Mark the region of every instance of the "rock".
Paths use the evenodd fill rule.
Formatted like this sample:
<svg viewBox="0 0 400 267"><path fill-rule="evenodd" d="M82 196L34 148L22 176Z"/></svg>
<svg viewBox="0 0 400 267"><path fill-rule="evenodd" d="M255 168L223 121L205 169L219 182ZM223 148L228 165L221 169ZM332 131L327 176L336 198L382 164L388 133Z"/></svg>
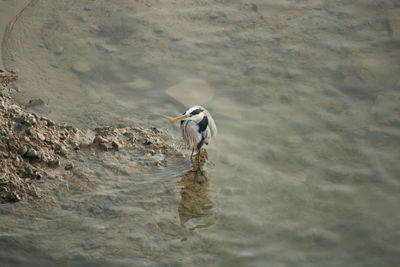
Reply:
<svg viewBox="0 0 400 267"><path fill-rule="evenodd" d="M100 144L105 142L105 140L100 136L96 136L93 141L93 144Z"/></svg>
<svg viewBox="0 0 400 267"><path fill-rule="evenodd" d="M34 115L30 114L24 114L26 115L22 115L18 121L22 124L26 125L33 126L37 124L37 121Z"/></svg>
<svg viewBox="0 0 400 267"><path fill-rule="evenodd" d="M46 138L45 137L42 133L37 133L37 135L39 139L39 140L44 141L45 141Z"/></svg>
<svg viewBox="0 0 400 267"><path fill-rule="evenodd" d="M388 14L389 24L392 32L392 36L398 41L400 41L400 8L396 8L389 11L388 10Z"/></svg>
<svg viewBox="0 0 400 267"><path fill-rule="evenodd" d="M49 163L47 163L49 167L54 168L55 168L59 167L60 163L59 159L53 159L49 161L47 162Z"/></svg>
<svg viewBox="0 0 400 267"><path fill-rule="evenodd" d="M74 167L73 163L69 163L65 166L65 170L72 170Z"/></svg>
<svg viewBox="0 0 400 267"><path fill-rule="evenodd" d="M128 138L133 138L134 136L135 135L131 132L127 132L123 133L124 136Z"/></svg>
<svg viewBox="0 0 400 267"><path fill-rule="evenodd" d="M28 152L28 148L26 146L22 146L19 150L19 154L22 156L23 156Z"/></svg>
<svg viewBox="0 0 400 267"><path fill-rule="evenodd" d="M37 151L33 148L29 148L26 154L24 155L28 158L32 158L31 159L39 158L37 157L39 156Z"/></svg>
<svg viewBox="0 0 400 267"><path fill-rule="evenodd" d="M0 180L2 180L6 177L6 173L0 173Z"/></svg>
<svg viewBox="0 0 400 267"><path fill-rule="evenodd" d="M25 171L25 175L28 177L32 175L32 169L30 165L26 162L24 162L23 165Z"/></svg>
<svg viewBox="0 0 400 267"><path fill-rule="evenodd" d="M33 130L33 126L32 128L31 126L27 128L25 132L27 132L25 133L32 136L34 132Z"/></svg>
<svg viewBox="0 0 400 267"><path fill-rule="evenodd" d="M116 150L118 151L119 150L121 146L118 142L114 141L112 141L112 147Z"/></svg>
<svg viewBox="0 0 400 267"><path fill-rule="evenodd" d="M92 68L89 63L86 62L81 59L80 59L76 61L72 64L72 69L76 72L81 73L85 73L89 72Z"/></svg>
<svg viewBox="0 0 400 267"><path fill-rule="evenodd" d="M190 107L196 105L203 105L209 103L212 99L214 97L215 91L208 83L202 80L194 79L187 79L171 87L166 90L166 94L185 106L186 107Z"/></svg>
<svg viewBox="0 0 400 267"><path fill-rule="evenodd" d="M48 127L49 125L50 127L55 125L55 122L49 119L44 120L46 121Z"/></svg>

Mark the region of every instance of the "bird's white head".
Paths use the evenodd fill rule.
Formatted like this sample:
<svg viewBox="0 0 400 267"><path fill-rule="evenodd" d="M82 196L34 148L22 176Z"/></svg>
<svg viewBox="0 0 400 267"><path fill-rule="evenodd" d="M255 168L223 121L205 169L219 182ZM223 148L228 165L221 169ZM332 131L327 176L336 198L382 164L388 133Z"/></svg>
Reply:
<svg viewBox="0 0 400 267"><path fill-rule="evenodd" d="M204 111L205 110L203 107L199 106L193 106L183 113L183 115L175 118L171 120L171 122L179 120L191 120L197 123L199 123L204 117L205 116Z"/></svg>

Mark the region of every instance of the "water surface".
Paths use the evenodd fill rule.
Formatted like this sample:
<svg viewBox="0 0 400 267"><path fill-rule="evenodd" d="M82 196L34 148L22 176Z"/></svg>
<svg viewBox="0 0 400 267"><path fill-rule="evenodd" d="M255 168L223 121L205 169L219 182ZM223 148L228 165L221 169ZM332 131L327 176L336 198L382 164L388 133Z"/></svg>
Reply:
<svg viewBox="0 0 400 267"><path fill-rule="evenodd" d="M178 125L171 125L166 118L184 112L185 105L165 93L167 89L184 81L194 79L206 82L213 90L205 105L214 116L220 134L208 148L209 161L205 168L208 181L194 185L187 159L144 173L104 173L103 165L96 167L87 182L71 176L68 187L54 188L55 198L38 204L24 202L1 206L0 243L2 262L43 265L59 262L100 265L289 266L395 266L399 260L400 224L399 207L400 81L399 25L395 16L400 10L399 2L374 0L360 1L260 1L130 1L40 1L33 1L20 15L3 41L3 63L9 67L17 69L21 78L17 84L24 91L16 97L23 103L36 98L42 98L46 104L31 109L48 117L84 128L111 124L118 118L135 120L145 125L163 128L179 141ZM182 187L192 192L194 201L188 202Z"/></svg>

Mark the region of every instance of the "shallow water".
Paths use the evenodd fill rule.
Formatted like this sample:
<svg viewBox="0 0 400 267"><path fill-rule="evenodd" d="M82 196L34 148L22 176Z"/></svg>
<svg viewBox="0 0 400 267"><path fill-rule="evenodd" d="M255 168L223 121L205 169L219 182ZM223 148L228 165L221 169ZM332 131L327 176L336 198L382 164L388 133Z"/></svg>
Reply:
<svg viewBox="0 0 400 267"><path fill-rule="evenodd" d="M167 118L185 111L184 105L166 93L167 89L188 80L203 80L212 88L204 105L211 111L218 125L219 135L208 148L209 161L206 166L207 182L195 184L186 159L143 173L104 173L102 166L95 166L88 182L72 176L65 185L45 185L56 195L38 204L25 202L0 206L0 260L9 264L50 265L55 262L85 265L150 265L325 266L395 266L399 261L400 223L399 207L400 81L399 24L395 14L400 14L400 4L395 1L310 1L209 1L205 0L179 1L75 1L34 1L20 14L3 41L3 62L7 67L17 69L21 79L15 84L24 91L16 96L22 104L40 97L47 104L29 109L54 119L67 122L82 128L112 124L117 119L131 119L145 125L163 128L178 140L178 125L171 125Z"/></svg>

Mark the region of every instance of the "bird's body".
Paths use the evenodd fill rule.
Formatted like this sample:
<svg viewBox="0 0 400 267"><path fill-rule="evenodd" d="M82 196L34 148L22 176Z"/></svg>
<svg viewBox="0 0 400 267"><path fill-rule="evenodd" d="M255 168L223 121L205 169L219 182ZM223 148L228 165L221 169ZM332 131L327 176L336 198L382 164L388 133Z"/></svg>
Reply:
<svg viewBox="0 0 400 267"><path fill-rule="evenodd" d="M172 119L171 122L174 121L181 120L181 128L182 136L186 145L192 150L192 156L194 151L195 150L200 151L200 150L204 144L208 145L212 137L217 135L217 130L216 125L212 117L208 111L204 108L200 106L194 106L184 112L182 116Z"/></svg>

